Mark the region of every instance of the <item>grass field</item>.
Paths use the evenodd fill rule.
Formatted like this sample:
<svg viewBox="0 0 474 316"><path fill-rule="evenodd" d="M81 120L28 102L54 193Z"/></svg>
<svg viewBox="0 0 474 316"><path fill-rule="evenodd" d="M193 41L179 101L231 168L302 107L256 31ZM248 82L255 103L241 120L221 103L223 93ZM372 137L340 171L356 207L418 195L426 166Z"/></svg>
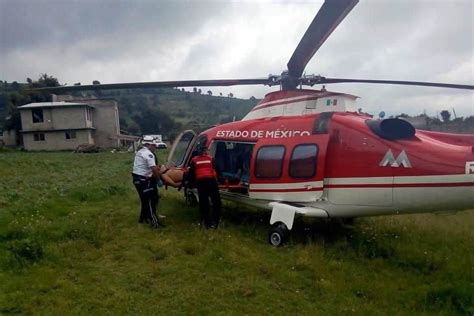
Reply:
<svg viewBox="0 0 474 316"><path fill-rule="evenodd" d="M166 216L167 228L156 230L138 224L138 199L129 177L133 156L129 153L74 154L70 153L30 153L2 151L0 157L0 314L20 313L25 314L224 314L328 315L343 314L366 315L472 315L474 311L474 210L447 216L430 214L358 219L351 229L332 223L298 220L289 243L278 249L267 245L269 213L246 209L233 204L225 204L223 225L219 230L206 231L197 226L198 214L196 209L186 207L180 194L173 190L161 190L160 212Z"/></svg>

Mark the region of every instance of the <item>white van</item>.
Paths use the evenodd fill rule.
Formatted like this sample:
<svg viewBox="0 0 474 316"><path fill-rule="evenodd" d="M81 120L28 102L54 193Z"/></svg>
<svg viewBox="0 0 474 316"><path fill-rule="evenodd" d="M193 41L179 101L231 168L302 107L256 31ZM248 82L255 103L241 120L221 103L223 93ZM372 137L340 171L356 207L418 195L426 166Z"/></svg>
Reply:
<svg viewBox="0 0 474 316"><path fill-rule="evenodd" d="M150 136L154 138L154 139L159 141L158 146L157 144L157 149L166 149L167 147L166 142L165 144L162 140L162 135L143 135L142 139L146 136Z"/></svg>

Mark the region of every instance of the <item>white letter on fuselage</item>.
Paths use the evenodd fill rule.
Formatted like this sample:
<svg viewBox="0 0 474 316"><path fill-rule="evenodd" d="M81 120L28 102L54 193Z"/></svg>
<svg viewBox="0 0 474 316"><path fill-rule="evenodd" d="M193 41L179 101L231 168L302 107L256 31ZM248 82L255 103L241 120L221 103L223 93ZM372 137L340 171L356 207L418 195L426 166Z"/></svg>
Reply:
<svg viewBox="0 0 474 316"><path fill-rule="evenodd" d="M465 168L465 172L466 174L470 174L473 173L474 175L474 161L469 161L467 162L466 163Z"/></svg>
<svg viewBox="0 0 474 316"><path fill-rule="evenodd" d="M380 161L379 166L384 167L388 165L392 167L398 167L401 165L406 168L412 168L411 164L407 155L405 151L403 149L396 160L391 150L389 149L386 153L383 159Z"/></svg>

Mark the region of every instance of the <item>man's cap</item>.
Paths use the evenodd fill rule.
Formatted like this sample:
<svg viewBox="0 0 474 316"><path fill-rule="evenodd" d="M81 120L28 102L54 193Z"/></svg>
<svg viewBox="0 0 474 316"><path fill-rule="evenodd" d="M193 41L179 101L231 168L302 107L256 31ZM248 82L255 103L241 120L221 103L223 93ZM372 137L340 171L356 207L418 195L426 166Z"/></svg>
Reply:
<svg viewBox="0 0 474 316"><path fill-rule="evenodd" d="M157 146L160 143L158 139L157 139L152 136L147 135L145 136L144 136L142 140L142 144L148 144Z"/></svg>

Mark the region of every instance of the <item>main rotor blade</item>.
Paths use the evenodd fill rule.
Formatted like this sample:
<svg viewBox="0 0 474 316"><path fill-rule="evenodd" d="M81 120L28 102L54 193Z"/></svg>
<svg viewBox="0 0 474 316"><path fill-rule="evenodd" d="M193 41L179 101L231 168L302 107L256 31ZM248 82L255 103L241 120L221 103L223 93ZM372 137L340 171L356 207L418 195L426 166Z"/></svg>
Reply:
<svg viewBox="0 0 474 316"><path fill-rule="evenodd" d="M317 80L317 84L338 83L361 83L384 84L406 85L419 86L437 87L448 88L473 90L474 90L474 85L454 84L443 83L429 82L407 81L389 80L377 80L359 79L337 78L326 78L322 77L321 79Z"/></svg>
<svg viewBox="0 0 474 316"><path fill-rule="evenodd" d="M360 0L326 0L308 28L289 61L287 65L290 77L297 78L301 77L306 66L316 52L334 30L339 24L358 2Z"/></svg>
<svg viewBox="0 0 474 316"><path fill-rule="evenodd" d="M28 90L32 92L41 91L55 92L72 91L106 90L117 89L155 88L191 87L206 86L223 86L246 85L267 84L271 81L267 78L263 79L235 79L213 80L196 80L174 81L145 82L125 83L101 84L64 86L39 88Z"/></svg>

